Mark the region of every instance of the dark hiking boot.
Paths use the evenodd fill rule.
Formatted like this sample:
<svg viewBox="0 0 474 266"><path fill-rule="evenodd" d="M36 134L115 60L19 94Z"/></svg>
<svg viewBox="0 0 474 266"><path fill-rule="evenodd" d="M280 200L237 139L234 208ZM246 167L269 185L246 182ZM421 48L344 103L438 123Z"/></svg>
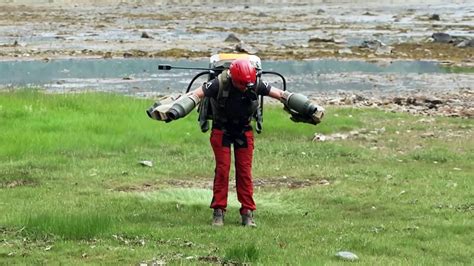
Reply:
<svg viewBox="0 0 474 266"><path fill-rule="evenodd" d="M241 214L242 220L242 225L248 227L255 227L257 226L254 221L253 216L253 212L251 210L247 210L246 209L245 214Z"/></svg>
<svg viewBox="0 0 474 266"><path fill-rule="evenodd" d="M214 209L213 216L212 226L223 226L224 224L224 211L221 209Z"/></svg>

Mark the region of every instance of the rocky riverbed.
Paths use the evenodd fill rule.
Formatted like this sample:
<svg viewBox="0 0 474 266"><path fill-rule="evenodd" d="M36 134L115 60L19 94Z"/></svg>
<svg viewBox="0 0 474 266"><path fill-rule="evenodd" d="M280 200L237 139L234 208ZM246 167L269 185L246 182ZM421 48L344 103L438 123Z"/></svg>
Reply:
<svg viewBox="0 0 474 266"><path fill-rule="evenodd" d="M395 60L423 60L436 61L447 66L455 66L461 72L466 72L461 85L457 84L458 76L443 76L445 89L432 90L429 83L424 90L411 91L408 84L398 81L401 89L390 92L377 90L360 92L329 92L316 95L322 105L378 106L397 111L404 111L422 114L473 117L473 80L472 69L474 65L474 3L470 1L421 2L412 4L400 1L389 4L377 3L352 4L278 3L256 4L248 3L198 4L191 0L182 5L166 1L137 1L128 4L122 1L108 1L106 5L76 2L72 4L55 0L53 4L19 4L14 1L0 4L0 60L20 60L91 57L114 58L147 57L189 58L206 57L218 52L246 52L259 55L263 59L290 59L303 60L324 58L355 59L385 62Z"/></svg>

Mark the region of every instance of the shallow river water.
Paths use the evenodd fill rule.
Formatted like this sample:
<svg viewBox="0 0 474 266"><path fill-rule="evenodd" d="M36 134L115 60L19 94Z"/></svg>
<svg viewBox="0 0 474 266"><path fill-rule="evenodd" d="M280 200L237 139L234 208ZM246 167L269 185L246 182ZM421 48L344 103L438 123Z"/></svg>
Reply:
<svg viewBox="0 0 474 266"><path fill-rule="evenodd" d="M181 70L159 71L157 65L162 64L171 64L175 66L196 67L208 67L208 60L130 59L62 59L48 61L36 60L0 61L0 88L25 87L36 87L53 92L64 92L90 90L111 91L129 94L143 95L156 94L162 95L174 93L184 92L189 82L200 70ZM470 86L474 81L473 75L465 74L452 74L445 68L434 62L426 61L401 61L372 63L363 61L333 60L308 60L302 61L283 60L279 61L262 61L264 70L279 72L287 79L287 90L312 93L338 91L346 91L375 90L379 92L391 92L399 90L447 90ZM269 75L264 78L276 86L281 87L281 79ZM196 86L207 79L203 77L196 81Z"/></svg>

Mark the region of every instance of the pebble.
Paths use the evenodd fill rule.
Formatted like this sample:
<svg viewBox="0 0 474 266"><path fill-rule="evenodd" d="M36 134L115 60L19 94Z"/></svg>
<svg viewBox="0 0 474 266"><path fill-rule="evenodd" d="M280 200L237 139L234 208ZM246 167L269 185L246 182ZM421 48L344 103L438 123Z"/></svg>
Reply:
<svg viewBox="0 0 474 266"><path fill-rule="evenodd" d="M153 165L152 161L149 161L145 160L143 161L139 161L139 164L144 165L142 166L153 167Z"/></svg>
<svg viewBox="0 0 474 266"><path fill-rule="evenodd" d="M337 253L336 252L336 257L337 257L341 259L351 261L355 261L359 259L359 257L355 254L351 252L347 251L341 251Z"/></svg>

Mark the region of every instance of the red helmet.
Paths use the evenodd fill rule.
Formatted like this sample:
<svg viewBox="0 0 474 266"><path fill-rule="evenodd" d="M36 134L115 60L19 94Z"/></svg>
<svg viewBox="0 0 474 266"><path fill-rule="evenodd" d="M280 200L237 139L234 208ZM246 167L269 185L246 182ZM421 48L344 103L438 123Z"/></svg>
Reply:
<svg viewBox="0 0 474 266"><path fill-rule="evenodd" d="M256 69L248 59L235 59L231 64L229 68L232 83L234 87L243 92L250 86L254 85L256 81Z"/></svg>

